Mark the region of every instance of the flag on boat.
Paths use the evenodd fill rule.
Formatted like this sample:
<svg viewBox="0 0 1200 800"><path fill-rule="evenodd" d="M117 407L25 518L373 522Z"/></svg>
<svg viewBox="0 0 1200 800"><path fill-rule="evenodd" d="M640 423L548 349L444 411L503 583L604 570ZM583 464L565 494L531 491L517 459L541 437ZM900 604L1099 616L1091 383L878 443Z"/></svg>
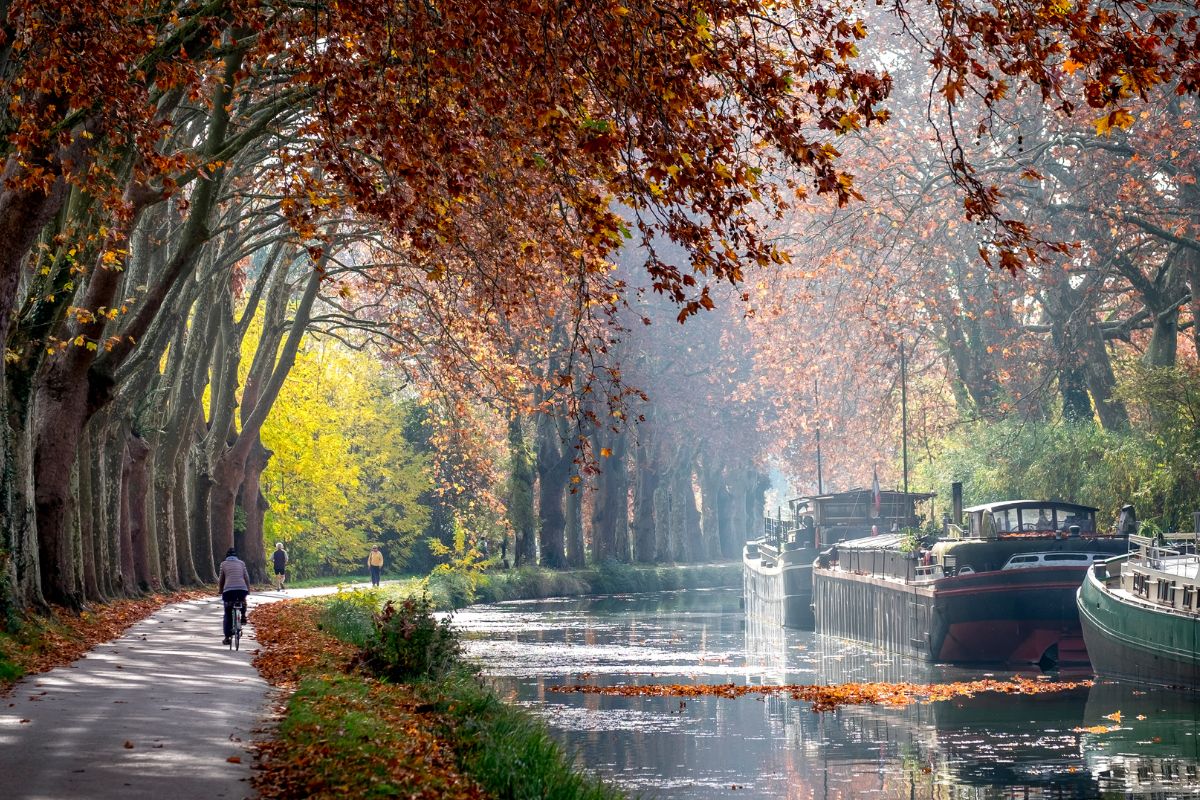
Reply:
<svg viewBox="0 0 1200 800"><path fill-rule="evenodd" d="M873 506L873 517L879 517L881 508L881 495L877 472L877 468L873 466L872 504Z"/></svg>

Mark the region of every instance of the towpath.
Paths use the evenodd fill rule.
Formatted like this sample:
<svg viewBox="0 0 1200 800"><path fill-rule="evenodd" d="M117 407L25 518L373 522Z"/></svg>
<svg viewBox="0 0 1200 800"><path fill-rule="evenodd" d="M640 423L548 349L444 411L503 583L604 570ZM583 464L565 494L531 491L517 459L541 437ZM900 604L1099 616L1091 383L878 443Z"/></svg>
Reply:
<svg viewBox="0 0 1200 800"><path fill-rule="evenodd" d="M253 757L248 748L269 711L270 688L250 663L256 645L252 626L248 626L238 653L221 644L219 598L170 604L127 630L122 637L96 648L71 665L28 677L17 684L8 696L0 697L0 796L9 800L109 800L215 799L237 800L254 795L249 782ZM250 606L281 599L335 592L333 588L252 593Z"/></svg>

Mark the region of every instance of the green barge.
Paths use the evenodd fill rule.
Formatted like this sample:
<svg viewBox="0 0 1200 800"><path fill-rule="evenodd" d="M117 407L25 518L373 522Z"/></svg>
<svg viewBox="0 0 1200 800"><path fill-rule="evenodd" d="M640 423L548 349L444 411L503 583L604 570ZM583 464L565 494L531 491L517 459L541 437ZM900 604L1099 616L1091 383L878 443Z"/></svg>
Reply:
<svg viewBox="0 0 1200 800"><path fill-rule="evenodd" d="M1095 565L1089 570L1077 598L1082 630L1094 672L1101 677L1195 690L1200 687L1200 557L1196 553L1196 534L1170 534L1171 542L1142 536L1130 536L1130 553Z"/></svg>

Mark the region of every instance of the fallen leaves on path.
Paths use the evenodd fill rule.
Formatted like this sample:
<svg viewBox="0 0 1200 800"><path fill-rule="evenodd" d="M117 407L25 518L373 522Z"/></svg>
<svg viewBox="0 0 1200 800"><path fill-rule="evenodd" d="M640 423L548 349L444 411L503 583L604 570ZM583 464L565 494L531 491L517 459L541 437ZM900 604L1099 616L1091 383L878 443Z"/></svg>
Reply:
<svg viewBox="0 0 1200 800"><path fill-rule="evenodd" d="M267 681L275 686L293 689L304 672L323 667L335 670L346 668L357 654L356 648L320 630L318 624L318 611L311 603L302 601L285 601L255 606L248 619L255 628L255 634L260 647L252 662Z"/></svg>
<svg viewBox="0 0 1200 800"><path fill-rule="evenodd" d="M1053 682L1015 677L1009 680L980 679L975 681L938 684L893 683L852 683L833 685L790 684L776 686L727 684L662 684L603 686L582 684L551 686L548 690L553 692L656 697L686 697L709 696L735 698L747 695L787 695L793 699L810 702L814 711L828 711L844 705L878 705L901 706L919 702L932 702L989 692L1029 695L1091 687L1092 681Z"/></svg>
<svg viewBox="0 0 1200 800"><path fill-rule="evenodd" d="M36 674L71 663L96 646L119 637L126 629L171 603L213 596L213 590L192 589L164 594L155 594L140 598L116 600L106 604L94 604L80 611L54 606L48 615L31 615L22 620L16 634L0 636L0 659L16 666L22 674ZM0 695L11 688L12 681L0 681Z"/></svg>
<svg viewBox="0 0 1200 800"><path fill-rule="evenodd" d="M414 800L481 800L485 795L477 784L458 770L451 746L435 734L445 723L404 684L386 684L366 675L349 674L357 649L318 629L319 609L309 603L291 601L259 606L250 614L261 650L253 661L268 681L287 690L297 689L274 739L256 745L261 767L253 777L253 785L263 800L329 799L351 797L402 797Z"/></svg>

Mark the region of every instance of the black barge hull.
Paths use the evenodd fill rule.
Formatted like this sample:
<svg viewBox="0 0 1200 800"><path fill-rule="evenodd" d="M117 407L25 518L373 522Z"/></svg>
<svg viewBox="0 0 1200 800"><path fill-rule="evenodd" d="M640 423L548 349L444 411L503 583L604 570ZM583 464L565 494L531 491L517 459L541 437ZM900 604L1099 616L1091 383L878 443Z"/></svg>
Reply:
<svg viewBox="0 0 1200 800"><path fill-rule="evenodd" d="M1088 662L1074 597L1084 577L1086 566L1057 566L1041 568L1002 570L944 578L920 584L820 567L813 569L816 632L860 642L929 661L970 664L1034 664L1049 661L1065 664L1084 664Z"/></svg>

